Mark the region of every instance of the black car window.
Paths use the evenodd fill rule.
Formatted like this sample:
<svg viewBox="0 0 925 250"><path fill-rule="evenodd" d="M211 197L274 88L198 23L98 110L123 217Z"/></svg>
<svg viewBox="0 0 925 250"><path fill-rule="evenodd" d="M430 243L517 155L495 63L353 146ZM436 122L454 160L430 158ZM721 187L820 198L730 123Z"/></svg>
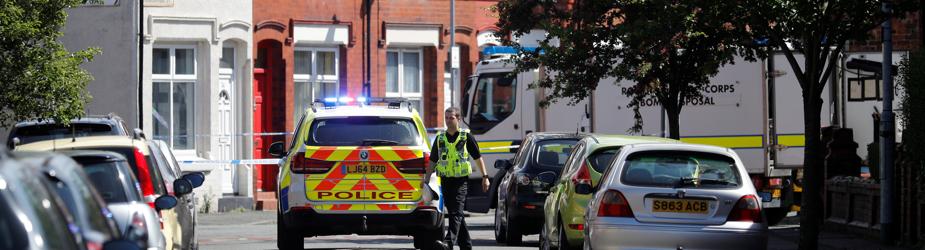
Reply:
<svg viewBox="0 0 925 250"><path fill-rule="evenodd" d="M3 197L5 196L4 191L0 188L0 239L5 239L0 241L0 249L27 249L28 235L25 230L26 226L15 216L9 203L5 202Z"/></svg>
<svg viewBox="0 0 925 250"><path fill-rule="evenodd" d="M595 171L599 173L603 173L606 169L613 158L615 154L620 148L608 148L603 150L599 150L588 157L588 162L589 160L591 166Z"/></svg>
<svg viewBox="0 0 925 250"><path fill-rule="evenodd" d="M639 186L709 188L727 188L738 187L741 182L736 165L734 160L729 157L717 154L682 151L652 151L635 153L627 158L621 179L624 184Z"/></svg>
<svg viewBox="0 0 925 250"><path fill-rule="evenodd" d="M315 146L416 146L421 144L420 135L416 126L412 119L402 118L356 117L348 117L344 118L335 118L315 120L310 129L310 133L305 144Z"/></svg>
<svg viewBox="0 0 925 250"><path fill-rule="evenodd" d="M84 166L84 170L102 198L108 203L121 203L128 202L129 194L127 194L121 180L120 180L116 162L94 162L92 163L82 163Z"/></svg>
<svg viewBox="0 0 925 250"><path fill-rule="evenodd" d="M532 147L534 139L533 138L535 137L528 137L526 141L519 147L519 149L514 157L515 157L513 163L516 167L526 160L526 156L529 155L529 152Z"/></svg>
<svg viewBox="0 0 925 250"><path fill-rule="evenodd" d="M38 141L63 138L90 136L105 135L121 135L122 132L108 124L86 123L72 123L68 126L61 124L41 124L19 127L11 134L9 138L18 137L22 144Z"/></svg>
<svg viewBox="0 0 925 250"><path fill-rule="evenodd" d="M564 166L572 151L573 146L579 141L576 139L555 139L553 140L545 140L537 142L535 148L535 157L537 165L541 167L560 169Z"/></svg>
<svg viewBox="0 0 925 250"><path fill-rule="evenodd" d="M76 180L79 183L76 183L77 187L73 187L78 191L80 197L74 197L81 200L86 205L87 213L86 217L91 227L99 232L104 232L113 236L116 232L113 224L112 224L105 218L103 213L105 210L103 206L104 202L101 198L96 196L91 188L91 182L84 174L78 174Z"/></svg>
<svg viewBox="0 0 925 250"><path fill-rule="evenodd" d="M28 190L29 205L34 211L38 218L36 222L42 228L45 239L54 239L45 241L49 245L48 249L76 249L74 235L70 228L72 218L60 199L50 193L52 188L46 184L42 184L38 178L30 180L25 190Z"/></svg>

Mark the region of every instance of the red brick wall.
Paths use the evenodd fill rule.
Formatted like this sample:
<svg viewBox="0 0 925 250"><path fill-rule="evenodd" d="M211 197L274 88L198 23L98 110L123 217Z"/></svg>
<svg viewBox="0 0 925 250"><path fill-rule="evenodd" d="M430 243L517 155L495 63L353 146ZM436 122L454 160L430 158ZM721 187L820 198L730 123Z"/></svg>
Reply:
<svg viewBox="0 0 925 250"><path fill-rule="evenodd" d="M285 84L285 105L278 110L287 116L285 121L275 119L271 122L285 122L286 129L291 131L293 120L292 114L293 104L293 55L294 44L288 39L293 21L309 21L334 22L334 16L341 22L350 24L351 32L350 45L344 46L340 49L340 76L342 89L352 96L361 94L364 70L364 55L363 51L365 28L364 16L362 12L363 0L254 0L253 9L253 21L255 25L254 44L256 50L260 41L275 40L283 43L282 56L285 66L285 81L279 81L274 84ZM425 125L429 127L443 126L442 116L443 104L444 63L446 64L450 29L449 24L450 1L410 0L394 0L390 1L374 1L372 8L371 33L373 50L371 57L372 62L371 91L373 96L385 96L386 46L378 41L385 39L382 35L384 23L438 24L444 27L440 47L423 47L425 57L423 61L423 99L426 110ZM466 55L461 56L462 65L459 76L464 79L471 73L478 58L478 48L476 36L479 31L492 27L497 20L488 9L498 1L488 0L456 0L456 43L469 48ZM280 29L266 24L274 21L285 25Z"/></svg>
<svg viewBox="0 0 925 250"><path fill-rule="evenodd" d="M892 22L893 36L893 47L894 51L905 51L916 50L922 48L923 42L921 12L916 12L908 15L902 19L895 18ZM869 32L869 39L862 41L852 41L849 46L848 52L866 52L881 51L881 45L882 29L878 27Z"/></svg>

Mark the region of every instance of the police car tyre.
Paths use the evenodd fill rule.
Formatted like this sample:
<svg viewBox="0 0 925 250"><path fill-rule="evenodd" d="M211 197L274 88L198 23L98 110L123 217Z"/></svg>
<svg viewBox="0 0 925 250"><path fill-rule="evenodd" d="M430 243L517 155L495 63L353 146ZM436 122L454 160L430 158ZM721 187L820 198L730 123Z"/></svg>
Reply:
<svg viewBox="0 0 925 250"><path fill-rule="evenodd" d="M511 215L511 210L510 206L506 206L506 211L505 215L507 219L506 232L506 242L508 246L520 246L522 243L522 238L523 236L518 226L514 221L514 219Z"/></svg>
<svg viewBox="0 0 925 250"><path fill-rule="evenodd" d="M278 213L277 224L277 247L281 250L300 249L304 249L304 238L297 233L293 232L286 227L285 222L282 215Z"/></svg>

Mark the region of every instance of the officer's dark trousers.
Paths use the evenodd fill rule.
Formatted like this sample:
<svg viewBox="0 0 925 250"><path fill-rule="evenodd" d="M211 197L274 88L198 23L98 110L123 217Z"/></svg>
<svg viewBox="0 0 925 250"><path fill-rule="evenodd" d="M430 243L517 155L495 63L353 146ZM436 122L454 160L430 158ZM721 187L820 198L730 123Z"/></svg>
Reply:
<svg viewBox="0 0 925 250"><path fill-rule="evenodd" d="M447 216L449 220L449 226L448 231L444 240L450 250L455 243L462 249L472 249L471 239L465 222L463 210L464 210L467 193L467 185L468 177L459 177L455 178L443 177L441 180L441 186L447 212Z"/></svg>

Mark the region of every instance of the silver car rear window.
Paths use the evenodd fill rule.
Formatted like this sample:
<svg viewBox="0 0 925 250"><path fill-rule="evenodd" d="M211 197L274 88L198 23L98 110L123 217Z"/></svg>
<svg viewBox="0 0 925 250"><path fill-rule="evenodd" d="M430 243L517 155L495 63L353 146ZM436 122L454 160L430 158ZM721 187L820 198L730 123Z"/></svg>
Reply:
<svg viewBox="0 0 925 250"><path fill-rule="evenodd" d="M621 182L628 185L639 186L686 188L722 189L739 187L742 182L734 160L729 157L722 155L707 153L684 151L648 151L631 154L627 159L622 172Z"/></svg>

